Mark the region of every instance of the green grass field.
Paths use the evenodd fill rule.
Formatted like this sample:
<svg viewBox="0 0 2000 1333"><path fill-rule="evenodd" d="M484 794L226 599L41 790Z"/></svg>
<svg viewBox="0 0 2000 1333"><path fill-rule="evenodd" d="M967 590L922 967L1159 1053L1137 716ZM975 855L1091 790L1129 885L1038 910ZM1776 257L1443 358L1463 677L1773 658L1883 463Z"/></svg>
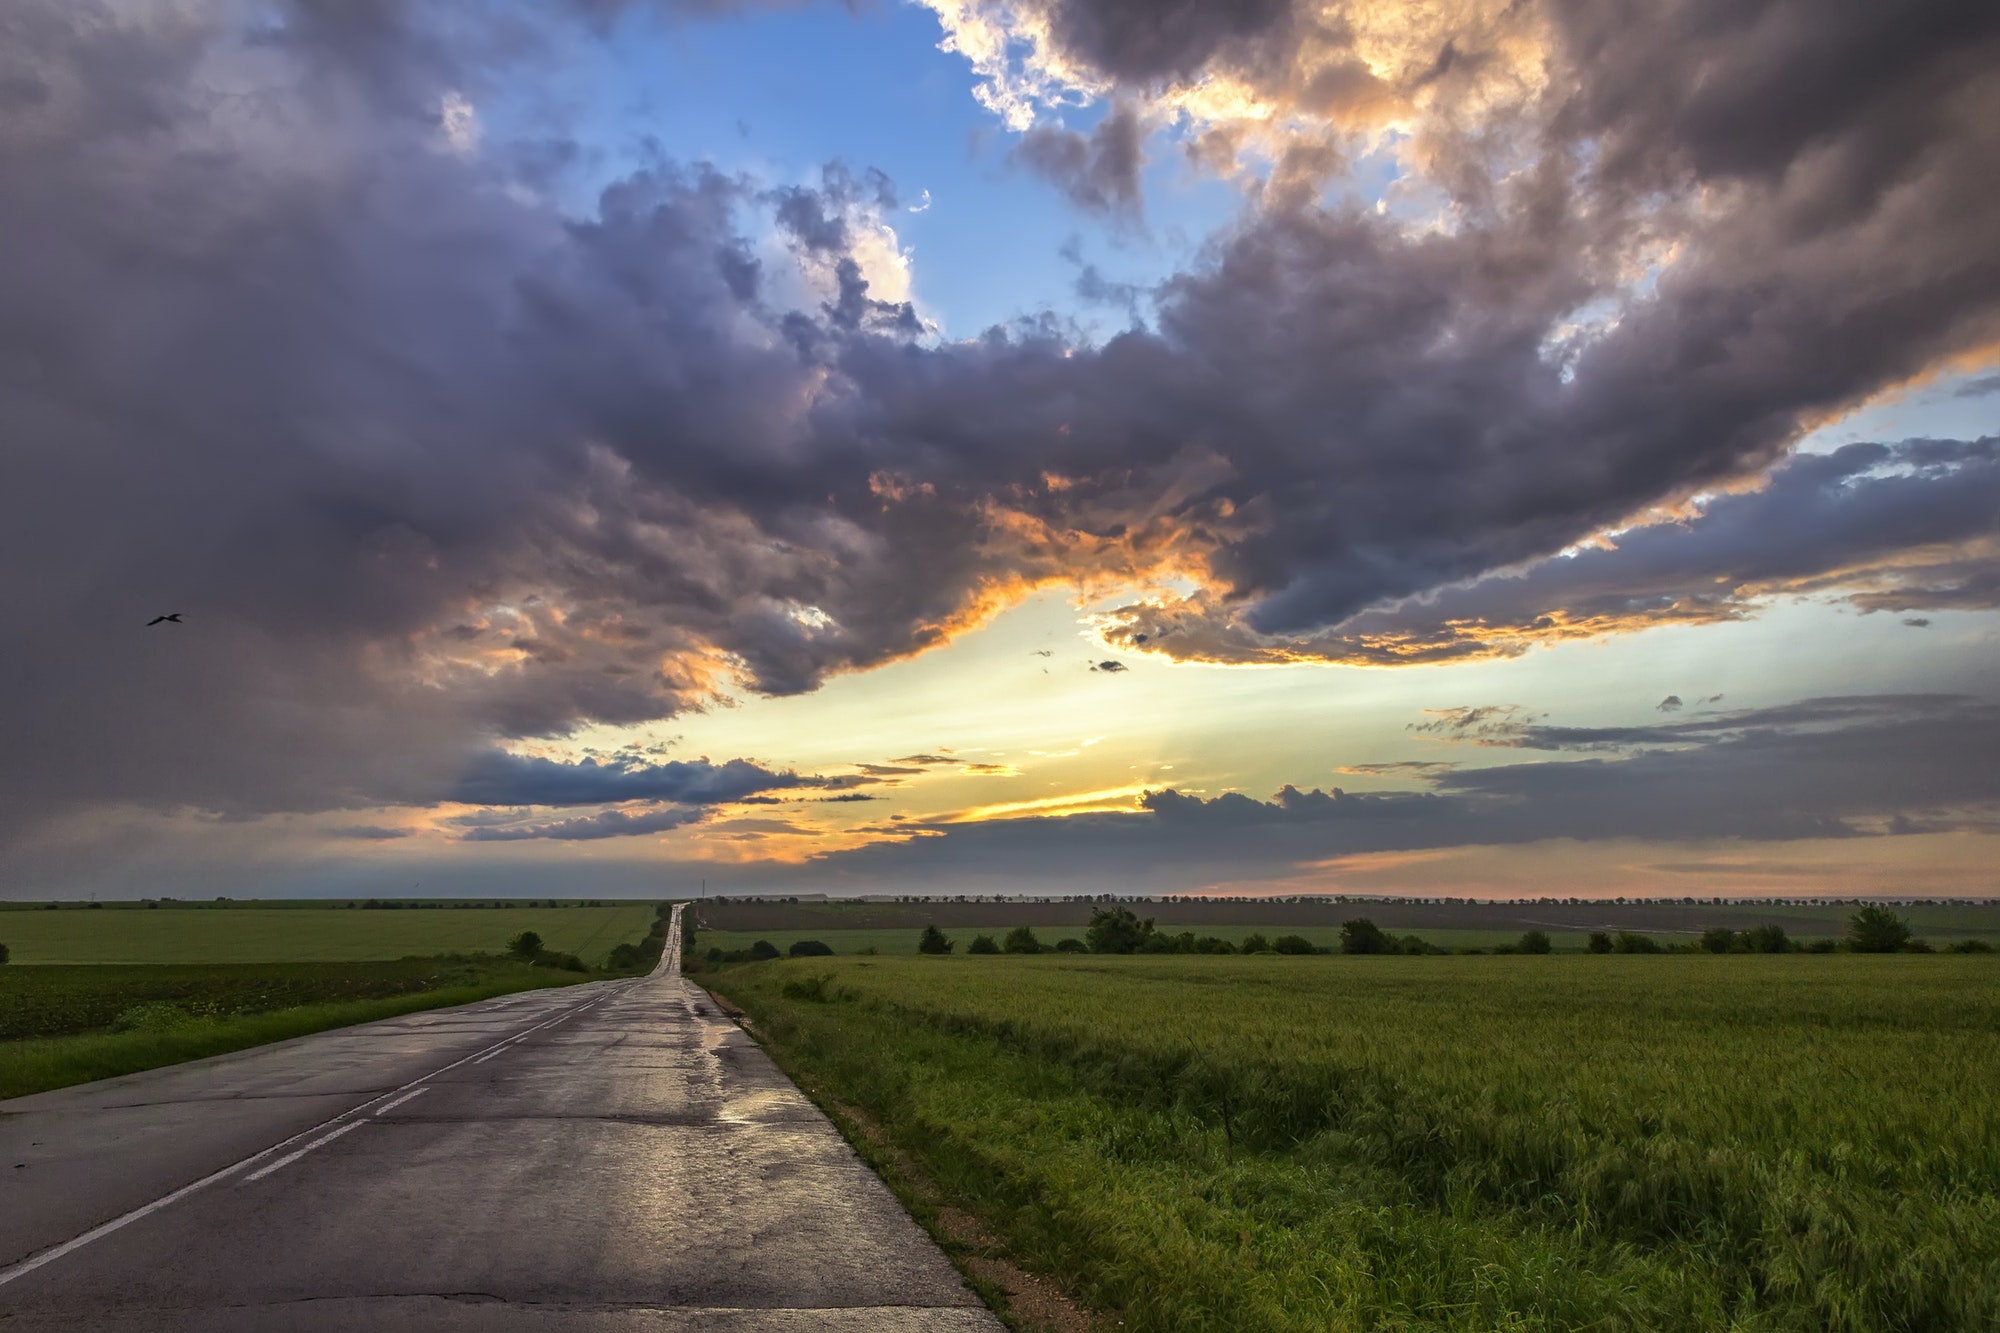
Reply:
<svg viewBox="0 0 2000 1333"><path fill-rule="evenodd" d="M177 965L6 966L0 969L0 1099L147 1069L337 1027L524 990L591 980L584 974L497 958L432 958L368 963Z"/></svg>
<svg viewBox="0 0 2000 1333"><path fill-rule="evenodd" d="M750 1012L778 1060L822 1097L865 1110L953 1203L970 1210L1019 1262L1136 1329L1516 1329L1966 1330L2000 1323L2000 962L1986 957L1848 955L1484 958L923 958L884 955L705 969L698 978ZM895 1161L860 1139L894 1179Z"/></svg>
<svg viewBox="0 0 2000 1333"><path fill-rule="evenodd" d="M593 966L601 965L615 944L642 939L654 918L654 903L644 902L613 906L420 908L386 911L328 907L238 907L15 910L0 912L0 942L9 946L14 964L135 963L250 963L390 960L416 955L505 951L508 940L526 929L539 933L548 949L575 954Z"/></svg>

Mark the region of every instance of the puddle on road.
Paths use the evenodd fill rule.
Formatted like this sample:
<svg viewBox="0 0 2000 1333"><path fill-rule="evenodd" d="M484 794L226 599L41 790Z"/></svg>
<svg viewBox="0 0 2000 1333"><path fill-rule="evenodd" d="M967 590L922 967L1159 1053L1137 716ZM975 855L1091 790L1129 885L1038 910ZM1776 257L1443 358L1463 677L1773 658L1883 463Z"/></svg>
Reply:
<svg viewBox="0 0 2000 1333"><path fill-rule="evenodd" d="M788 1090L768 1089L726 1099L716 1118L721 1122L740 1125L760 1124L779 1113L796 1111L800 1097Z"/></svg>

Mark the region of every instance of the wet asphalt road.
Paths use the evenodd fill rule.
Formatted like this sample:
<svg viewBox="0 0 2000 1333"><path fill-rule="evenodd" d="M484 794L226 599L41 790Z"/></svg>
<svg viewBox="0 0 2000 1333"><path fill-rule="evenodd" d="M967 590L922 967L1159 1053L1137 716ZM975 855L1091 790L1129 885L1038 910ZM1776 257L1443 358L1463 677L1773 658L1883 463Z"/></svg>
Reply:
<svg viewBox="0 0 2000 1333"><path fill-rule="evenodd" d="M648 978L535 992L308 1037L242 1053L0 1103L0 1329L433 1330L997 1330L1000 1326L828 1122L709 999L668 967Z"/></svg>

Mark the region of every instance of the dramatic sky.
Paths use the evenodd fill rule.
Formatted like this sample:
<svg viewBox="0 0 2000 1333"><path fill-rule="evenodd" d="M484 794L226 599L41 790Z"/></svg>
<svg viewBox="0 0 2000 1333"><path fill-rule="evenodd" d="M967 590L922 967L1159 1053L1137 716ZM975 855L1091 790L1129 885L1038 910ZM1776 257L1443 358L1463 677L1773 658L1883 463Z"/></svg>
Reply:
<svg viewBox="0 0 2000 1333"><path fill-rule="evenodd" d="M7 0L0 33L0 896L180 894L749 892L2000 893L2000 8L1986 0L1437 0L741 0Z"/></svg>

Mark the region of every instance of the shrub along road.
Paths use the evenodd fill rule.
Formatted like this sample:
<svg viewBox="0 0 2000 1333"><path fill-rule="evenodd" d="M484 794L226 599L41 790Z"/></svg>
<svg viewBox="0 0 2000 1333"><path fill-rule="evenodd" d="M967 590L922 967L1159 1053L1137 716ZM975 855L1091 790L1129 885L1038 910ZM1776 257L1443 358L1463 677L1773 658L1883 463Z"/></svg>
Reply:
<svg viewBox="0 0 2000 1333"><path fill-rule="evenodd" d="M678 976L672 940L661 969L646 978L531 992L0 1103L0 1328L388 1329L993 1330L999 1327L946 1261L819 1113L712 1003Z"/></svg>

